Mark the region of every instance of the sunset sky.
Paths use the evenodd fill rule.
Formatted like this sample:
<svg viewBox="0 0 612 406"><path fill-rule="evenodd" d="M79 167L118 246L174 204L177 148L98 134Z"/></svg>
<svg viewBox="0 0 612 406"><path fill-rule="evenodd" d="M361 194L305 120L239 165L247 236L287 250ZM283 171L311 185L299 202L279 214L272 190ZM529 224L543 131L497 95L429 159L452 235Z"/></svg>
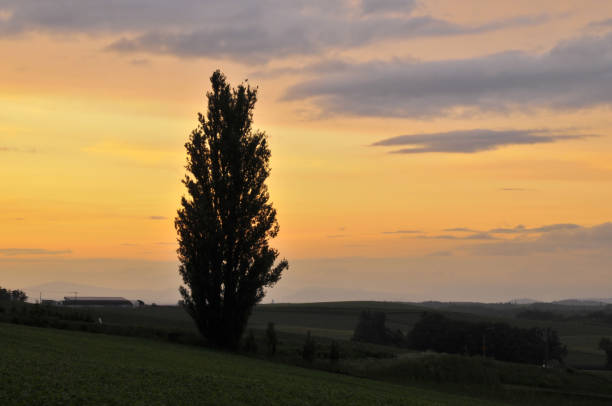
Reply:
<svg viewBox="0 0 612 406"><path fill-rule="evenodd" d="M152 290L147 299L173 303L179 297L174 218L183 190L186 139L203 111L211 73L220 68L234 85L244 80L260 89L254 126L268 133L272 150L270 194L279 215L280 233L274 243L291 267L265 300L299 301L349 299L502 301L525 297L546 300L575 297L612 297L612 2L601 0L516 0L508 3L479 0L214 1L110 0L0 1L0 286L30 289L53 281L126 290ZM61 290L42 295L62 296Z"/></svg>

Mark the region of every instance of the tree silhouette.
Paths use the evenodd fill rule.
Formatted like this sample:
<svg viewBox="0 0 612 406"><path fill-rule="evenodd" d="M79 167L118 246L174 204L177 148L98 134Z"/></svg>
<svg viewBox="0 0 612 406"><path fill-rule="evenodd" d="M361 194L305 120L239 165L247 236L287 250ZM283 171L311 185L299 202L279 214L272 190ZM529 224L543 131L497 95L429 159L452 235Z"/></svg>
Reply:
<svg viewBox="0 0 612 406"><path fill-rule="evenodd" d="M187 173L183 182L190 196L182 198L175 222L179 245L177 252L180 262L179 271L185 285L180 287L185 307L194 320L199 330L208 342L214 345L233 349L237 348L253 306L264 297L264 287L273 285L280 279L282 271L289 267L285 259L277 263L278 251L268 246L268 240L276 236L279 230L275 210L270 202L266 181L270 173L269 161L271 154L265 132L251 130L257 90L243 84L232 89L221 72L216 70L211 77L212 91L207 93L208 109L206 115L198 114L199 125L191 134L185 146L187 151Z"/></svg>
<svg viewBox="0 0 612 406"><path fill-rule="evenodd" d="M266 331L266 340L268 348L268 354L271 355L275 355L278 341L274 323L270 322L269 321Z"/></svg>
<svg viewBox="0 0 612 406"><path fill-rule="evenodd" d="M0 287L0 301L12 301L25 302L28 298L26 294L21 290L13 290L7 289Z"/></svg>
<svg viewBox="0 0 612 406"><path fill-rule="evenodd" d="M612 340L606 337L604 337L600 340L599 344L599 348L605 352L607 357L606 368L611 369L612 369Z"/></svg>

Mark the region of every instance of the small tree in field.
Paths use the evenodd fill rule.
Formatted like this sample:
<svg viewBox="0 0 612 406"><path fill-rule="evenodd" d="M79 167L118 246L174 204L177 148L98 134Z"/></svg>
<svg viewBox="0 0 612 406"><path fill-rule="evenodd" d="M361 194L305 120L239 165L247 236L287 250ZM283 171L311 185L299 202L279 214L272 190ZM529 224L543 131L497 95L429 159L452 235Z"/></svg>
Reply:
<svg viewBox="0 0 612 406"><path fill-rule="evenodd" d="M316 356L316 345L315 341L312 337L310 331L307 331L306 339L305 340L302 351L302 356L304 360L310 362L314 361L314 360Z"/></svg>
<svg viewBox="0 0 612 406"><path fill-rule="evenodd" d="M604 337L600 340L599 344L599 348L605 352L606 353L607 361L606 366L608 369L612 369L612 340L606 337Z"/></svg>
<svg viewBox="0 0 612 406"><path fill-rule="evenodd" d="M274 323L270 322L269 321L266 331L266 340L268 348L268 354L271 355L275 355L278 341Z"/></svg>
<svg viewBox="0 0 612 406"><path fill-rule="evenodd" d="M330 347L329 358L332 363L337 362L340 358L340 351L339 346L337 341L333 340L332 341Z"/></svg>
<svg viewBox="0 0 612 406"><path fill-rule="evenodd" d="M276 263L279 252L268 245L268 241L276 236L279 230L275 210L270 202L266 182L270 172L269 161L271 154L265 132L251 130L257 90L243 84L232 89L221 72L216 70L211 77L212 90L207 93L208 109L206 115L198 114L199 125L191 134L185 146L187 151L187 173L183 181L189 195L181 199L181 207L175 220L179 243L178 256L180 262L179 271L186 286L179 287L185 307L194 320L201 334L213 345L233 349L237 348L253 306L264 297L264 287L274 285L288 266L286 259Z"/></svg>

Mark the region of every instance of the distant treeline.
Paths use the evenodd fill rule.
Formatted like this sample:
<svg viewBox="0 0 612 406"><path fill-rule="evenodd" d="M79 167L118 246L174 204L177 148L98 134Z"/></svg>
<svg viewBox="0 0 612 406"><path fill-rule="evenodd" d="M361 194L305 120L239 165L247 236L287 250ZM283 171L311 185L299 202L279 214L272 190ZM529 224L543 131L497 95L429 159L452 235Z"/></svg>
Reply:
<svg viewBox="0 0 612 406"><path fill-rule="evenodd" d="M19 290L13 290L7 289L0 287L0 302L15 301L24 302L27 300L27 296L23 291Z"/></svg>
<svg viewBox="0 0 612 406"><path fill-rule="evenodd" d="M400 331L392 331L385 326L385 315L381 312L362 312L354 333L354 340L380 344L401 346L423 351L428 350L453 354L476 355L482 355L504 361L535 364L545 363L549 360L557 360L561 362L567 353L567 348L560 342L556 331L549 329L534 328L526 329L511 326L505 323L471 322L451 319L438 313L425 312L409 333L405 335Z"/></svg>
<svg viewBox="0 0 612 406"><path fill-rule="evenodd" d="M385 312L362 310L357 326L354 331L353 338L354 341L358 341L386 345L393 345L401 347L405 347L408 344L404 335L400 330L392 331L386 327L386 316Z"/></svg>

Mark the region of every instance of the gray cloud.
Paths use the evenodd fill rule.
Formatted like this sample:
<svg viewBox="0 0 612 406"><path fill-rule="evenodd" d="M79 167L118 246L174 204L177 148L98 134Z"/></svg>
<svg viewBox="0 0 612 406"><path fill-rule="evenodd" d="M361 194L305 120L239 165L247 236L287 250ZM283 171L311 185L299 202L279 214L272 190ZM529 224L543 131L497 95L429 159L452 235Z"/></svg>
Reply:
<svg viewBox="0 0 612 406"><path fill-rule="evenodd" d="M584 139L593 135L565 134L556 134L546 130L498 130L476 129L474 130L464 130L439 133L404 135L389 138L376 142L371 146L388 146L392 147L403 146L408 146L407 148L395 149L391 153L409 154L438 152L453 153L472 153L496 149L503 146L548 143L565 140Z"/></svg>
<svg viewBox="0 0 612 406"><path fill-rule="evenodd" d="M292 1L270 0L237 3L231 2L184 0L173 2L158 0L131 0L103 2L92 0L60 0L49 2L30 0L0 0L0 9L5 17L0 22L0 35L13 35L31 32L48 32L64 34L110 34L121 37L109 45L108 50L127 53L140 52L188 57L230 58L235 60L264 62L273 58L299 54L309 54L336 47L356 47L385 39L471 34L486 32L513 26L534 25L546 20L548 16L523 16L476 26L465 26L430 16L412 16L415 1L386 0L382 1L365 0L357 4L350 1L296 0Z"/></svg>
<svg viewBox="0 0 612 406"><path fill-rule="evenodd" d="M328 114L341 114L375 116L420 117L439 115L465 114L480 111L504 112L513 110L528 111L538 108L565 110L578 109L601 105L612 105L612 33L603 36L583 37L560 43L549 51L541 54L514 51L469 59L420 62L408 60L374 61L352 64L339 69L335 72L304 80L289 88L284 96L283 100L297 100L312 99L321 110Z"/></svg>
<svg viewBox="0 0 612 406"><path fill-rule="evenodd" d="M58 255L69 254L73 252L70 250L51 250L35 248L0 248L0 255L7 256L29 256L52 255Z"/></svg>
<svg viewBox="0 0 612 406"><path fill-rule="evenodd" d="M26 32L50 32L65 33L86 32L90 33L101 32L107 33L147 29L158 26L177 29L184 25L190 26L198 24L202 17L211 12L221 14L230 17L228 7L223 7L220 2L201 0L181 0L173 2L158 0L125 0L121 1L113 0L108 1L86 0L55 0L51 2L32 0L21 0L17 2L10 0L0 0L0 10L4 11L5 18L0 21L0 34L10 35Z"/></svg>
<svg viewBox="0 0 612 406"><path fill-rule="evenodd" d="M152 220L166 220L167 218L168 217L153 215L155 216L149 216L149 219Z"/></svg>
<svg viewBox="0 0 612 406"><path fill-rule="evenodd" d="M409 234L420 233L421 231L422 230L417 230L399 229L401 230L389 231L385 231L381 233L383 234Z"/></svg>
<svg viewBox="0 0 612 406"><path fill-rule="evenodd" d="M467 232L478 233L479 231L469 228L462 227L459 227L455 228L448 228L443 230L443 231L450 232Z"/></svg>
<svg viewBox="0 0 612 406"><path fill-rule="evenodd" d="M590 255L594 253L609 255L612 245L612 223L609 222L591 227L580 227L560 228L553 231L547 232L536 238L530 239L523 238L511 240L506 240L490 244L484 244L468 247L468 250L477 255L494 256L500 255L505 256L556 253L585 253Z"/></svg>
<svg viewBox="0 0 612 406"><path fill-rule="evenodd" d="M513 228L497 228L489 230L489 233L500 234L510 234L533 233L543 233L556 231L569 230L575 230L581 228L581 226L576 224L570 223L560 223L531 228L527 228L522 225L518 225Z"/></svg>
<svg viewBox="0 0 612 406"><path fill-rule="evenodd" d="M362 19L346 19L346 11L334 16L321 8L318 15L292 14L297 10L285 10L289 14L277 16L274 22L256 21L250 20L242 24L227 24L220 26L213 23L206 26L188 31L176 32L153 30L134 36L124 37L109 45L108 50L119 52L144 52L156 54L169 54L181 57L223 57L236 60L262 63L274 58L279 58L299 54L312 54L326 49L338 47L346 48L357 47L383 40L473 34L497 30L508 26L536 24L541 21L536 18L522 18L471 27L463 26L428 16L403 16L403 17L380 15ZM269 14L276 15L283 9ZM265 14L263 19L267 20L270 16Z"/></svg>
<svg viewBox="0 0 612 406"><path fill-rule="evenodd" d="M362 0L361 3L362 10L364 14L370 14L390 12L393 13L409 13L413 11L416 6L416 0Z"/></svg>
<svg viewBox="0 0 612 406"><path fill-rule="evenodd" d="M597 28L604 27L612 27L612 18L603 20L597 21L595 21L589 24L589 27L593 27Z"/></svg>
<svg viewBox="0 0 612 406"><path fill-rule="evenodd" d="M415 237L421 239L426 239L449 240L495 240L499 238L493 236L488 233L476 233L472 234L465 236L466 235L460 236L450 235L446 234L442 235L432 235L434 236L426 235L422 235Z"/></svg>

